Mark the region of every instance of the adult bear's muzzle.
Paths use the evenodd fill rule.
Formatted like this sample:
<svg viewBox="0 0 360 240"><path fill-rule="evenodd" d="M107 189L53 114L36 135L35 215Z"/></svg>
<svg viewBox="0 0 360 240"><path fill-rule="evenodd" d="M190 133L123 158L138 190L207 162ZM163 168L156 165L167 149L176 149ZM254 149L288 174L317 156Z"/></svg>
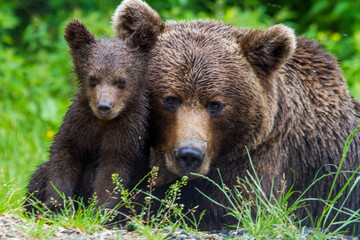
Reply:
<svg viewBox="0 0 360 240"><path fill-rule="evenodd" d="M204 159L205 154L198 148L190 146L184 146L186 147L182 147L175 151L174 155L177 166L186 174L183 175L189 175L189 173L194 171L199 168L202 164Z"/></svg>

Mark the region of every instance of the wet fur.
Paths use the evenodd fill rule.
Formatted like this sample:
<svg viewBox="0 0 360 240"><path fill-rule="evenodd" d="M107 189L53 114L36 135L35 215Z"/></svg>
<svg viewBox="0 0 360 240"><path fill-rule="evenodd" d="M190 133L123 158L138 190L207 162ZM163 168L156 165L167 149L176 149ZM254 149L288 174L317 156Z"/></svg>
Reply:
<svg viewBox="0 0 360 240"><path fill-rule="evenodd" d="M273 193L278 194L284 176L287 188L294 184L293 190L303 192L312 182L318 170L322 167L320 175L337 171L330 164L339 164L346 139L357 126L360 120L360 103L349 94L336 59L324 51L318 43L294 35L292 30L282 25L256 30L229 26L217 21L202 20L161 23L148 6L139 0L130 1L126 0L120 5L114 17L125 21L114 21L119 36L126 37L134 28L133 21L125 22L135 16L137 20L152 18L156 25L165 24L155 48L151 51L147 78L151 108L151 136L153 148L150 165L159 166L159 175L157 193L161 197L171 182L179 177L174 170L168 169L165 156L173 151L179 136L178 112L169 112L164 106L164 96L177 96L180 100L180 109L191 111L206 108L206 104L214 100L224 102L224 108L219 116L203 120L208 130L202 137L209 142L207 151L213 152L207 176L219 183L218 168L227 187L237 186L237 177L245 178L251 169L245 146L249 149L253 164L262 182L263 189L269 194L274 179ZM190 181L182 191L180 202L188 209L199 206L197 213L207 210L200 226L203 229L220 229L226 224L235 224L236 220L226 215L225 209L214 204L199 193L196 188L223 204L228 206L228 201L216 187L206 180L198 178ZM341 170L355 170L359 164L360 139L359 132L355 136ZM329 177L312 187L305 197L320 198L326 199L333 179ZM355 210L360 209L360 187L356 186L345 207ZM324 206L318 201L312 201L307 208L313 216L319 216ZM335 194L340 191L346 179L340 176L334 189ZM301 218L308 214L303 208L297 212ZM338 202L344 201L344 196ZM187 126L197 128L191 124Z"/></svg>
<svg viewBox="0 0 360 240"><path fill-rule="evenodd" d="M54 201L61 205L63 201L52 185L53 185L68 198L78 197L83 198L85 204L96 192L99 207L105 203L108 208L112 208L120 201L110 197L107 191L111 192L114 187L111 176L113 173L117 173L125 187L130 188L136 184L148 171L148 157L149 153L148 142L148 102L146 93L144 75L147 68L147 53L151 48L156 38L155 32L148 28L138 30L126 40L114 39L97 39L79 21L73 21L68 23L65 33L65 37L71 49L70 53L72 57L79 86L76 94L50 149L50 160L40 165L31 177L28 187L29 197L25 207L29 212L35 208L29 202L34 198L44 203L52 210L57 210L59 206L53 205ZM96 105L100 98L104 98L112 104L111 117L104 119L98 117ZM96 86L89 85L89 75L95 76L97 82ZM122 79L126 79L126 86L116 87L116 83ZM143 36L149 42L143 42L138 36Z"/></svg>

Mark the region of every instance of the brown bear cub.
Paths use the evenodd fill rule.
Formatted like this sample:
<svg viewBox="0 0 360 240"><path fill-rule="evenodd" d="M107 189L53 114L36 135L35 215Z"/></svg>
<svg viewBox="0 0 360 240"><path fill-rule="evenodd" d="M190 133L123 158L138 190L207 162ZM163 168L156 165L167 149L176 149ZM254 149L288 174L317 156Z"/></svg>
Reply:
<svg viewBox="0 0 360 240"><path fill-rule="evenodd" d="M287 190L293 185L293 199L308 188L317 174L322 175L335 172L342 158L343 149L346 139L356 128L360 120L360 102L350 96L336 59L324 51L318 43L295 36L294 31L283 25L257 30L233 27L217 21L201 20L162 23L157 13L141 0L125 0L118 7L113 18L113 25L119 37L125 38L144 22L161 25L163 29L150 55L147 78L151 115L150 134L151 141L150 166L159 166L156 194L162 195L166 188L161 187L183 176L189 176L190 181L182 191L180 202L188 209L199 206L197 213L207 210L200 225L201 229L218 229L229 224L237 224L236 220L227 214L227 209L215 204L202 195L199 190L223 205L229 206L229 202L214 184L190 173L202 174L220 183L217 168L221 172L222 180L229 188L239 185L236 178L245 178L252 170L246 147L249 151L255 169L265 192L278 194L285 179ZM353 171L359 166L360 136L356 133L342 166L343 171ZM322 179L308 191L305 197L327 199L333 176ZM355 211L360 209L360 188L359 183L353 190L344 206ZM322 201L309 201L307 208L314 217L319 216L324 206ZM349 175L340 175L332 192L339 193ZM309 215L303 207L298 213L301 218ZM341 206L348 192L346 190L336 206ZM340 214L336 221L346 218L345 214Z"/></svg>
<svg viewBox="0 0 360 240"><path fill-rule="evenodd" d="M125 187L133 187L148 171L148 149L147 144L148 118L148 103L146 93L144 77L147 66L147 53L155 43L157 36L154 28L145 25L135 31L124 41L120 39L96 39L83 24L75 20L68 23L65 32L65 38L71 49L71 54L79 84L79 89L67 113L50 149L50 160L40 165L31 178L28 188L29 194L46 205L50 210L57 210L57 204L62 204L62 199L53 187L65 194L66 198L82 197L85 203L95 192L99 201L98 206L105 204L107 208L112 208L119 202L114 195L110 198L109 192L113 191L114 186L111 175L117 172ZM29 203L26 207L29 211L34 207Z"/></svg>

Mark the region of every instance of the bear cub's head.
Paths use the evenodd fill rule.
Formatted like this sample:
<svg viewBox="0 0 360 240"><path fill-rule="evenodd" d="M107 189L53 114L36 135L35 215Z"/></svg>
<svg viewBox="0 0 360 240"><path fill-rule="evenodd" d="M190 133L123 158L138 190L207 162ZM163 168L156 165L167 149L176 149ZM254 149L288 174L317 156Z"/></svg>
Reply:
<svg viewBox="0 0 360 240"><path fill-rule="evenodd" d="M131 34L129 38L125 40L104 38L98 39L87 29L85 25L76 20L68 22L65 32L65 38L71 49L70 53L72 57L75 68L75 72L79 82L79 92L78 96L87 102L96 117L102 120L111 120L116 118L120 113L133 106L132 102L138 102L144 92L144 75L147 63L147 53L155 42L157 34L151 27L147 27L146 23L139 29Z"/></svg>

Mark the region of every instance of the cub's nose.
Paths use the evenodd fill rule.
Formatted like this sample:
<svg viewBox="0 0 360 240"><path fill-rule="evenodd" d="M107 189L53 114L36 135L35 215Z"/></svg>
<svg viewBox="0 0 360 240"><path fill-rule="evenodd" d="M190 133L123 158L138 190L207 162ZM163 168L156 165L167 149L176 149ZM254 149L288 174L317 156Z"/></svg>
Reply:
<svg viewBox="0 0 360 240"><path fill-rule="evenodd" d="M187 173L191 172L191 171L195 170L201 166L204 158L204 154L200 149L193 147L182 147L176 151L175 152L175 160L178 166L182 168Z"/></svg>
<svg viewBox="0 0 360 240"><path fill-rule="evenodd" d="M97 107L99 111L99 113L103 116L104 116L108 115L112 108L112 104L109 102L103 101L99 101L97 105Z"/></svg>

